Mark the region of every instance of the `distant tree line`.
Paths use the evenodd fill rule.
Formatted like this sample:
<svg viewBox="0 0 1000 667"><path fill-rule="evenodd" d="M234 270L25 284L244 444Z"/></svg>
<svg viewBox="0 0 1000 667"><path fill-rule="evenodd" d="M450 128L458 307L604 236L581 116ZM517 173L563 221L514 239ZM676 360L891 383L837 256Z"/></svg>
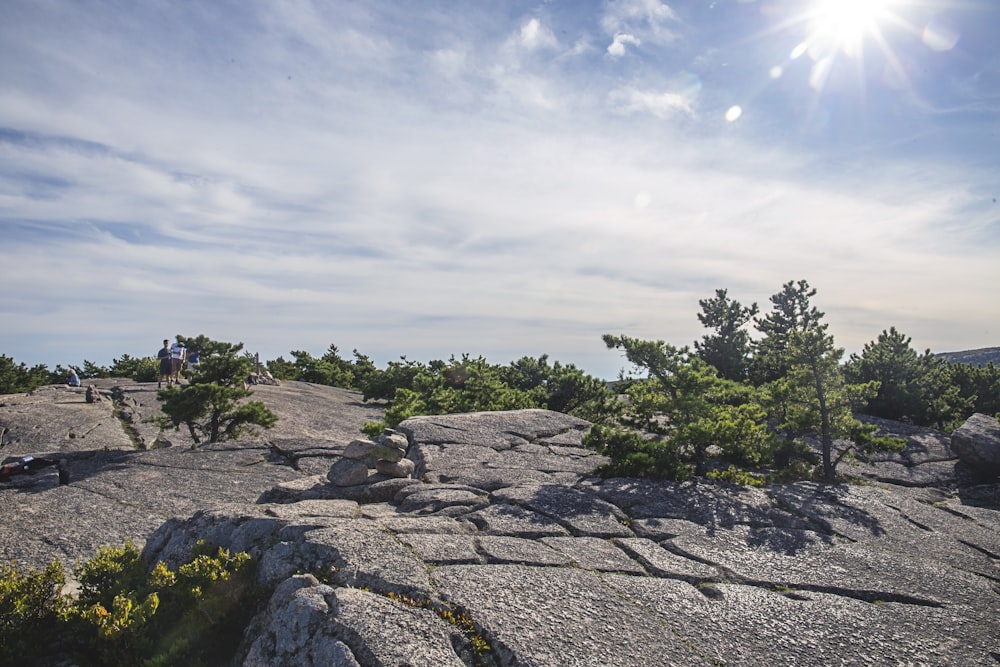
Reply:
<svg viewBox="0 0 1000 667"><path fill-rule="evenodd" d="M333 343L319 358L299 349L263 364L278 380L296 380L360 391L365 401L380 401L386 406L384 421L365 425L371 435L416 415L541 407L577 416L595 423L585 443L610 457L604 474L680 478L696 473L750 483L813 476L834 479L838 463L849 456L902 447L901 441L875 437L875 428L854 418L859 413L951 431L973 413L1000 414L1000 368L947 362L925 350L921 355L910 346L911 339L892 327L844 361L821 311L811 304L816 291L803 279L787 283L770 298L771 309L763 314L755 303L746 307L722 289L700 302L699 320L709 332L690 347L609 334L602 337L608 348L620 350L633 367L610 383L542 355L497 365L469 355L424 363L401 358L380 368L357 349L346 359ZM274 418L260 403L244 401L252 394L241 383L254 366L241 344L224 343L202 336L177 338L203 359L198 371L187 371L189 385L161 390L167 426L187 425L196 441L232 438L250 425L272 426ZM26 367L0 355L0 393L27 392L43 384L64 383L68 368ZM148 382L157 380L158 366L155 358L124 355L105 368L88 361L76 368L79 378L122 377Z"/></svg>

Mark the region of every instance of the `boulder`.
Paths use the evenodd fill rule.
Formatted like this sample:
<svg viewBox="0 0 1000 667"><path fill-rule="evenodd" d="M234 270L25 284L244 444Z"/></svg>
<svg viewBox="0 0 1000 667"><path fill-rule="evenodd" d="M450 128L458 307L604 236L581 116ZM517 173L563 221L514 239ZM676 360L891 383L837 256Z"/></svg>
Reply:
<svg viewBox="0 0 1000 667"><path fill-rule="evenodd" d="M964 424L952 433L951 448L960 459L978 472L988 477L1000 477L1000 423L995 418L976 412Z"/></svg>
<svg viewBox="0 0 1000 667"><path fill-rule="evenodd" d="M335 486L342 487L357 486L365 483L368 478L368 465L363 461L348 458L344 458L335 462L331 467L327 475L328 480Z"/></svg>
<svg viewBox="0 0 1000 667"><path fill-rule="evenodd" d="M350 442L344 451L343 456L353 460L366 461L370 460L373 464L375 459L372 455L377 444L369 440L365 440L355 439Z"/></svg>
<svg viewBox="0 0 1000 667"><path fill-rule="evenodd" d="M395 462L403 458L405 454L405 448L400 449L397 442L390 440L383 442L378 442L362 440L353 440L344 451L344 457L365 462L369 468L375 467L376 462L382 460Z"/></svg>
<svg viewBox="0 0 1000 667"><path fill-rule="evenodd" d="M409 442L407 438L404 434L391 429L386 429L376 440L378 444L397 449L405 453L409 446Z"/></svg>
<svg viewBox="0 0 1000 667"><path fill-rule="evenodd" d="M376 468L377 472L396 478L409 478L413 473L415 469L415 463L408 459L402 458L397 461L392 461L385 459L381 459L376 462Z"/></svg>

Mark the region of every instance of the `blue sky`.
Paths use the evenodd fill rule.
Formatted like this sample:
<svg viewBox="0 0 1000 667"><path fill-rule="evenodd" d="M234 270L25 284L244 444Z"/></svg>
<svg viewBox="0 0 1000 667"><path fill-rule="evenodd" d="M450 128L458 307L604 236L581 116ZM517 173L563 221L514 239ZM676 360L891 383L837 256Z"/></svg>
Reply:
<svg viewBox="0 0 1000 667"><path fill-rule="evenodd" d="M697 320L698 302L724 287L741 302L762 304L788 280L807 279L838 343L852 353L892 325L913 337L914 348L944 351L1000 345L1000 49L995 42L1000 6L995 0L868 0L869 15L840 16L820 0L618 0L610 2L106 2L7 0L0 5L0 232L3 244L0 352L29 364L107 363L123 353L144 357L177 333L241 342L268 360L301 348L319 356L333 342L347 356L355 347L381 365L401 355L421 362L467 352L500 363L540 354L612 378L626 362L599 339L605 332L689 344L706 333Z"/></svg>

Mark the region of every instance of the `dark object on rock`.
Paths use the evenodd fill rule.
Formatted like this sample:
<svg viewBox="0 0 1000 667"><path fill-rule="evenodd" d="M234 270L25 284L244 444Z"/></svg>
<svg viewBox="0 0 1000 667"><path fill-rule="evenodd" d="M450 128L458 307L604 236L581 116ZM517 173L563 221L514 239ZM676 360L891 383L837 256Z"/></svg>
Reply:
<svg viewBox="0 0 1000 667"><path fill-rule="evenodd" d="M49 459L26 455L22 457L6 459L0 467L0 481L8 481L12 476L24 474L33 474L43 468L53 465L57 465L57 461Z"/></svg>
<svg viewBox="0 0 1000 667"><path fill-rule="evenodd" d="M963 461L985 476L994 477L1000 476L1000 423L995 418L976 412L964 424L952 433L951 447L954 453Z"/></svg>
<svg viewBox="0 0 1000 667"><path fill-rule="evenodd" d="M92 384L87 387L86 393L86 403L96 403L102 400L100 393L95 385Z"/></svg>

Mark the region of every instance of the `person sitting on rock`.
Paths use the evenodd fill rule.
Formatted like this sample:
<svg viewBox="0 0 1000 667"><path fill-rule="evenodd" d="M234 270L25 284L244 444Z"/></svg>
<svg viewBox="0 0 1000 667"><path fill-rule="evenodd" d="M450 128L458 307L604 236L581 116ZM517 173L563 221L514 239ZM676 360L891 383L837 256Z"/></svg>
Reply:
<svg viewBox="0 0 1000 667"><path fill-rule="evenodd" d="M71 387L81 387L81 382L79 377L74 369L70 369L67 380L67 385Z"/></svg>

